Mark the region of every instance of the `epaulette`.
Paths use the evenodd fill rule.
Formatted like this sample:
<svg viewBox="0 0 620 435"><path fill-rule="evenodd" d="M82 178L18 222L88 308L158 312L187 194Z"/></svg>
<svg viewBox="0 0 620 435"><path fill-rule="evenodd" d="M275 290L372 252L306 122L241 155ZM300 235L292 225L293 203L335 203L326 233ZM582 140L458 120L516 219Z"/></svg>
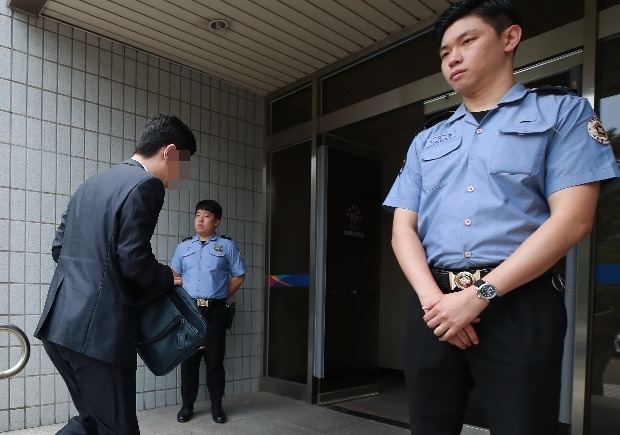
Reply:
<svg viewBox="0 0 620 435"><path fill-rule="evenodd" d="M190 240L194 237L191 236L187 236L189 237L185 237L182 241L183 242L189 240Z"/></svg>
<svg viewBox="0 0 620 435"><path fill-rule="evenodd" d="M578 93L576 89L567 87L548 85L544 85L539 87L529 89L530 92L534 92L538 94L545 95L567 95L578 96Z"/></svg>
<svg viewBox="0 0 620 435"><path fill-rule="evenodd" d="M224 235L220 235L220 237L228 240L232 240L232 238L228 236Z"/></svg>
<svg viewBox="0 0 620 435"><path fill-rule="evenodd" d="M436 115L427 121L424 125L424 129L427 129L451 117L455 112L456 111L446 111Z"/></svg>

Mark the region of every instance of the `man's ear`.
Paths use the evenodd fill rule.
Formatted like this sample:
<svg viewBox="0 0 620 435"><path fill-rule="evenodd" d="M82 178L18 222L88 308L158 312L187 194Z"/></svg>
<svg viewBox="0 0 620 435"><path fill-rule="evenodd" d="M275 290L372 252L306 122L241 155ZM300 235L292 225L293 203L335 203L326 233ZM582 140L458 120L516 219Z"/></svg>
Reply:
<svg viewBox="0 0 620 435"><path fill-rule="evenodd" d="M522 28L518 25L514 24L507 28L504 32L505 48L505 52L514 52L521 40L522 32Z"/></svg>
<svg viewBox="0 0 620 435"><path fill-rule="evenodd" d="M171 156L169 153L173 150L176 150L176 145L174 144L170 144L164 147L163 148L163 154L164 160L168 161Z"/></svg>

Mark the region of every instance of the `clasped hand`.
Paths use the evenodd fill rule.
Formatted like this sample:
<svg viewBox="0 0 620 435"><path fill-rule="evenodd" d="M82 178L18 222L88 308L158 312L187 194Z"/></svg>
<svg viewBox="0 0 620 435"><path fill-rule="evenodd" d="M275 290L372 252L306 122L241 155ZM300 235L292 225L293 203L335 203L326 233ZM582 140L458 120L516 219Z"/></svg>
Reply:
<svg viewBox="0 0 620 435"><path fill-rule="evenodd" d="M435 335L438 336L440 341L446 341L462 349L479 343L479 339L473 326L480 321L479 315L488 304L485 300L479 298L468 289L462 291L449 294L444 294L433 302L422 307L425 312L423 319L429 328L433 330Z"/></svg>
<svg viewBox="0 0 620 435"><path fill-rule="evenodd" d="M172 270L173 277L175 286L179 286L183 284L182 277L181 275Z"/></svg>

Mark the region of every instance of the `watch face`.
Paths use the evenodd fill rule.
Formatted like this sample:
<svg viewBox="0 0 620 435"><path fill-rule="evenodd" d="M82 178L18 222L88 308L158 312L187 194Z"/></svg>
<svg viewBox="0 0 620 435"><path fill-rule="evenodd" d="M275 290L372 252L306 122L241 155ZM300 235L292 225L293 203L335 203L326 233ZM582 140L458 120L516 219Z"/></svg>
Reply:
<svg viewBox="0 0 620 435"><path fill-rule="evenodd" d="M478 288L478 292L482 297L486 299L490 299L496 296L497 294L496 288L491 284L485 283Z"/></svg>

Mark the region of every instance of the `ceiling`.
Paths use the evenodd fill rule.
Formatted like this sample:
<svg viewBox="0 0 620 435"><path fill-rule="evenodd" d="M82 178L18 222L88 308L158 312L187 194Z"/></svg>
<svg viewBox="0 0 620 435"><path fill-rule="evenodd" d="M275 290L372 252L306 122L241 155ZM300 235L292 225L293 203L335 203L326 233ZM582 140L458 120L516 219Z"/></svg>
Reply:
<svg viewBox="0 0 620 435"><path fill-rule="evenodd" d="M266 95L356 53L446 9L453 0L154 0L39 0L45 5L42 15L162 57L223 80L260 95ZM224 19L230 24L227 30L217 32L210 29L209 22L214 19Z"/></svg>

